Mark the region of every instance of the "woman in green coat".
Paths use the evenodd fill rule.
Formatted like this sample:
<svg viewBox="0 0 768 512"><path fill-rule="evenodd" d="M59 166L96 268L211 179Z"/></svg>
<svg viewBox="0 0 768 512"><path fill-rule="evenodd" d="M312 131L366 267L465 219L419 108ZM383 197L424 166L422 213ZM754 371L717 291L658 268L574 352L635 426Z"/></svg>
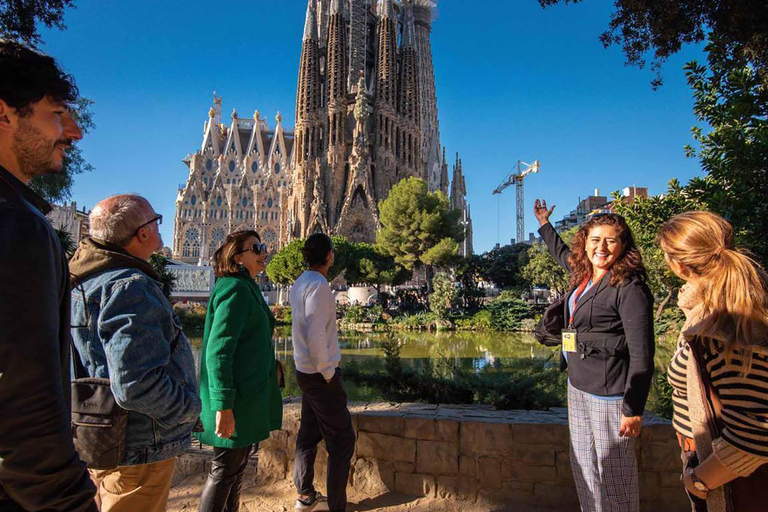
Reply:
<svg viewBox="0 0 768 512"><path fill-rule="evenodd" d="M203 406L201 415L204 431L195 435L201 442L214 447L214 455L208 477L201 496L200 512L236 512L239 507L239 492L242 479L253 445L269 437L270 431L280 429L282 420L282 399L277 380L277 371L272 340L275 320L254 280L265 268L266 248L255 231L248 230L231 233L213 256L216 282L208 304L201 360L200 392Z"/></svg>

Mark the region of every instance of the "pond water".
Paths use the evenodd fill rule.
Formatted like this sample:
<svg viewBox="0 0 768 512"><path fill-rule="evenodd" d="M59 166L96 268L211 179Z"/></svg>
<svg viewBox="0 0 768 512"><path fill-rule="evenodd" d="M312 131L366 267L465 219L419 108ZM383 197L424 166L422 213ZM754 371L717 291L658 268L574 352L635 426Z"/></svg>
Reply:
<svg viewBox="0 0 768 512"><path fill-rule="evenodd" d="M464 369L481 369L486 366L500 363L506 366L517 360L535 358L547 359L552 356L553 350L538 344L532 333L422 332L396 332L396 336L401 344L400 356L403 364L415 367L423 367L429 360L433 365L445 360ZM383 333L369 333L341 332L339 338L342 355L341 366L354 362L363 371L384 370L385 355L382 347L387 335ZM289 326L276 329L274 338L276 358L281 361L286 371L286 387L283 391L285 397L299 395L299 390L295 381L291 339ZM344 382L344 386L351 401L370 401L380 399L379 393L369 388L360 388L349 382ZM195 352L195 359L198 366L202 342L201 335L197 333L188 336Z"/></svg>

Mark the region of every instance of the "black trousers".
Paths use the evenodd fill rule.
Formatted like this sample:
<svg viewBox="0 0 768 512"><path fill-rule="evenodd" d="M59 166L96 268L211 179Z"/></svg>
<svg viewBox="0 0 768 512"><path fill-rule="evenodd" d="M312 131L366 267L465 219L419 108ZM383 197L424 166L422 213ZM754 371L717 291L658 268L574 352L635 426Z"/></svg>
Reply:
<svg viewBox="0 0 768 512"><path fill-rule="evenodd" d="M338 368L330 383L326 382L321 373L307 374L296 371L298 383L302 392L302 408L299 432L297 436L294 472L294 482L299 495L311 494L314 490L314 465L319 441L325 440L328 453L327 478L328 505L331 511L342 512L346 510L346 489L352 456L354 452L355 436L347 403L347 397L342 385L341 373Z"/></svg>
<svg viewBox="0 0 768 512"><path fill-rule="evenodd" d="M251 445L232 449L213 447L214 454L209 474L202 491L199 512L237 512L239 508L240 490L244 473L247 466L252 447Z"/></svg>

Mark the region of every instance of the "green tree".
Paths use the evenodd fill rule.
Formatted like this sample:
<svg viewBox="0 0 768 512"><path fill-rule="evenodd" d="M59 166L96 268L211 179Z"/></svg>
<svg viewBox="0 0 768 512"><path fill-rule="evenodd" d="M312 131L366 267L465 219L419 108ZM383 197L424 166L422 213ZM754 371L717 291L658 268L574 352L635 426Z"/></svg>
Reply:
<svg viewBox="0 0 768 512"><path fill-rule="evenodd" d="M520 285L523 280L521 274L521 270L525 267L529 260L529 254L530 246L525 244L520 243L495 248L482 255L483 267L481 272L484 279L494 283L499 288L508 288Z"/></svg>
<svg viewBox="0 0 768 512"><path fill-rule="evenodd" d="M396 263L411 271L426 265L428 285L431 285L432 268L450 262L458 250L458 242L462 241L464 236L464 227L459 223L460 211L450 209L449 201L441 191L429 192L425 181L412 177L400 181L390 191L388 197L379 203L380 218L381 226L377 233L377 244L385 254L393 256Z"/></svg>
<svg viewBox="0 0 768 512"><path fill-rule="evenodd" d="M364 283L375 287L381 299L381 285L387 285L395 286L405 283L412 277L412 273L400 265L396 264L393 257L383 253L379 247L365 243L356 243L353 248L354 254L353 262L346 268L345 279L351 283Z"/></svg>
<svg viewBox="0 0 768 512"><path fill-rule="evenodd" d="M275 254L271 259L266 269L267 276L274 283L282 285L290 285L307 269L301 251L306 239L295 239ZM346 238L333 236L332 240L334 245L334 263L331 267L326 278L331 281L355 262L354 247Z"/></svg>
<svg viewBox="0 0 768 512"><path fill-rule="evenodd" d="M460 258L454 268L457 280L460 284L459 295L459 299L463 308L470 313L476 312L479 308L484 294L477 284L484 278L485 262L483 256L473 254L469 256Z"/></svg>
<svg viewBox="0 0 768 512"><path fill-rule="evenodd" d="M656 296L663 298L657 307L656 320L660 318L663 311L671 302L682 282L670 272L662 251L658 246L656 240L659 229L663 223L673 216L683 212L701 208L702 204L691 197L685 188L681 186L677 180L670 180L666 195L647 198L638 198L630 203L623 199L618 191L613 194L615 212L623 216L631 230L635 241L642 255L644 264L649 278L649 285Z"/></svg>
<svg viewBox="0 0 768 512"><path fill-rule="evenodd" d="M768 86L768 38L765 33L768 22L768 2L760 0L723 1L719 0L614 0L615 11L612 15L608 30L599 37L605 47L615 44L620 45L625 53L627 64L644 68L647 54L653 53L651 68L655 71L654 87L661 84L660 66L671 56L678 52L684 44L701 43L709 36L720 44L729 57L746 60ZM583 0L538 0L543 7L562 3L575 5Z"/></svg>
<svg viewBox="0 0 768 512"><path fill-rule="evenodd" d="M722 45L712 43L707 46L708 67L691 61L686 67L686 75L694 97L694 114L699 121L708 125L709 129L697 127L692 130L698 149L687 147L688 155L698 158L706 177L692 179L685 189L688 194L731 222L734 227L737 244L746 248L764 265L768 265L768 187L768 84L761 82L758 72L744 59L734 59ZM768 34L763 37L768 43Z"/></svg>
<svg viewBox="0 0 768 512"><path fill-rule="evenodd" d="M433 279L433 291L429 298L430 310L436 314L439 319L447 319L448 315L452 306L458 297L458 290L448 274L444 272L438 272Z"/></svg>
<svg viewBox="0 0 768 512"><path fill-rule="evenodd" d="M159 253L155 253L150 256L149 262L160 277L163 293L170 302L171 298L171 294L175 285L176 277L168 268L169 262L168 258Z"/></svg>
<svg viewBox="0 0 768 512"><path fill-rule="evenodd" d="M561 295L568 289L569 277L567 271L556 262L549 252L545 244L541 243L534 243L528 251L528 261L521 271L521 277L526 280L529 286L542 285L546 285L552 290ZM566 244L570 244L579 227L574 227L560 234L561 237Z"/></svg>
<svg viewBox="0 0 768 512"><path fill-rule="evenodd" d="M10 40L19 40L32 47L37 46L42 41L37 29L39 23L49 28L57 28L63 31L66 27L63 22L63 13L65 8L74 6L74 0L37 0L31 1L9 0L0 0L0 38Z"/></svg>

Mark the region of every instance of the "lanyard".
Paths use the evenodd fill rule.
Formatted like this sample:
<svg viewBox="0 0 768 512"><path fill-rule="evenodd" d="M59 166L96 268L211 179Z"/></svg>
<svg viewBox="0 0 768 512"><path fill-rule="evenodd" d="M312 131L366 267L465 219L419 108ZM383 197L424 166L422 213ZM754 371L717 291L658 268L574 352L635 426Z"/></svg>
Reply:
<svg viewBox="0 0 768 512"><path fill-rule="evenodd" d="M586 288L590 280L589 278L585 278L585 279L580 285L574 293L573 298L574 296L574 305L570 314L569 326L572 326L574 321L575 311L577 308L577 304L580 297Z"/></svg>

